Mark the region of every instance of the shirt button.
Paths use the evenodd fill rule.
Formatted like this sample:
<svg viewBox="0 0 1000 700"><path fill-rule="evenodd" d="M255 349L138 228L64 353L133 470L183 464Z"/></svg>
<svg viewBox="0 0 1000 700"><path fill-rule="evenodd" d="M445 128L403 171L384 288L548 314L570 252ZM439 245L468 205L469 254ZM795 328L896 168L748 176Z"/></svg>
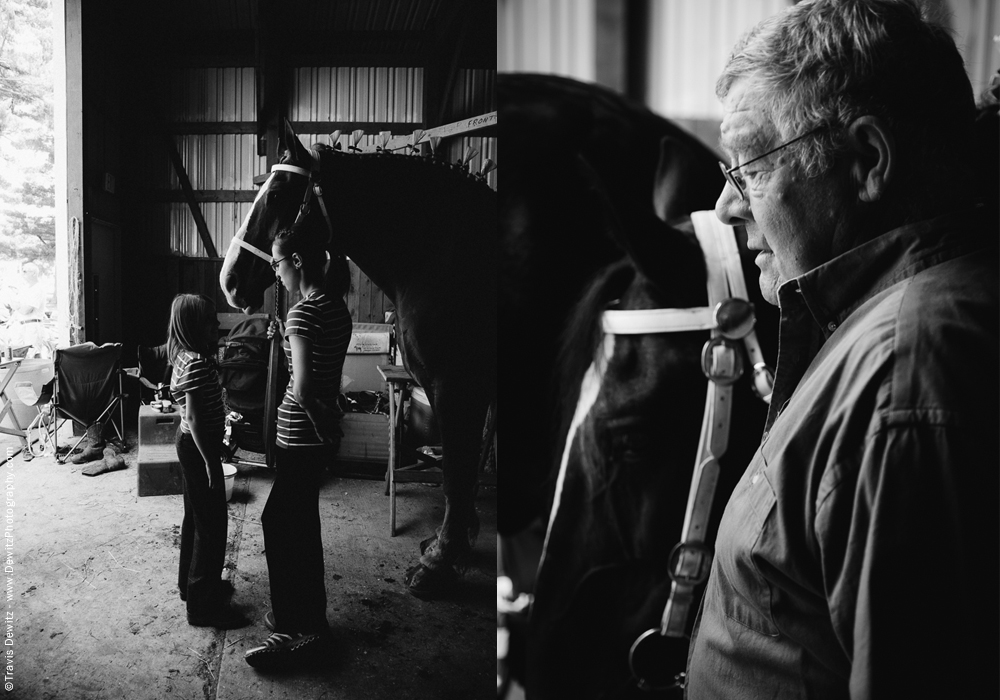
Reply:
<svg viewBox="0 0 1000 700"><path fill-rule="evenodd" d="M752 477L751 482L752 484L756 484L759 480L761 476L761 472L758 472Z"/></svg>
<svg viewBox="0 0 1000 700"><path fill-rule="evenodd" d="M830 332L834 332L837 328L837 324L834 322L830 322L827 327Z"/></svg>

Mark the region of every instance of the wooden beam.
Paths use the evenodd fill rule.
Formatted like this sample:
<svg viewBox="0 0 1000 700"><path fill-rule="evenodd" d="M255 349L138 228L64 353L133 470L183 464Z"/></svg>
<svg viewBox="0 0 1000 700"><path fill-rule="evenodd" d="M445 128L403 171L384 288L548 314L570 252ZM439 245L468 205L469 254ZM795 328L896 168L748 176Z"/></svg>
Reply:
<svg viewBox="0 0 1000 700"><path fill-rule="evenodd" d="M495 130L497 123L497 111L472 117L459 121L424 130L417 144L428 143L431 137L447 138L477 132L487 132ZM395 151L405 149L412 143L412 132L411 134L394 136L387 142L386 149ZM368 152L375 151L377 147L369 147L361 150Z"/></svg>
<svg viewBox="0 0 1000 700"><path fill-rule="evenodd" d="M192 190L191 194L196 202L253 202L257 194L256 190ZM167 203L188 202L188 195L182 190L158 190L150 193L150 198L157 202Z"/></svg>

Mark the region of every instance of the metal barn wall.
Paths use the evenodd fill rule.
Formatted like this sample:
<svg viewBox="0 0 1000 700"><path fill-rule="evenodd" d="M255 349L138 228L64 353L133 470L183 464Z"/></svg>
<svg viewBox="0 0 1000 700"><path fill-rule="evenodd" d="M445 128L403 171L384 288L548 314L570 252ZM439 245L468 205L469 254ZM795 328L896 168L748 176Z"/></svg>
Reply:
<svg viewBox="0 0 1000 700"><path fill-rule="evenodd" d="M295 70L291 90L289 115L292 121L364 122L369 123L420 123L423 118L423 68L415 67L398 68L380 67L304 67Z"/></svg>
<svg viewBox="0 0 1000 700"><path fill-rule="evenodd" d="M266 158L257 155L255 133L183 133L187 126L193 132L215 127L219 130L237 131L241 124L255 122L257 117L255 71L252 67L227 67L223 68L187 68L170 70L165 118L174 132L173 139L194 191L215 192L214 197L231 201L200 201L199 205L217 253L223 256L249 209L256 191L252 178L266 171ZM162 216L169 233L169 252L187 257L206 258L206 252L187 204L183 201L162 202ZM156 189L180 192L181 188L177 173L169 161L161 158L155 162L152 183Z"/></svg>
<svg viewBox="0 0 1000 700"><path fill-rule="evenodd" d="M786 0L669 0L665 2L652 2L649 29L648 104L655 111L671 118L702 119L721 119L721 108L715 96L714 85L734 44L743 32L761 20L787 8L791 3Z"/></svg>
<svg viewBox="0 0 1000 700"><path fill-rule="evenodd" d="M595 0L497 0L497 69L502 72L538 72L556 74L592 82L596 77L595 54Z"/></svg>
<svg viewBox="0 0 1000 700"><path fill-rule="evenodd" d="M742 33L760 21L787 8L791 0L667 0L652 3L648 37L647 104L654 111L676 122L698 137L705 145L717 150L722 111L713 89L733 46Z"/></svg>

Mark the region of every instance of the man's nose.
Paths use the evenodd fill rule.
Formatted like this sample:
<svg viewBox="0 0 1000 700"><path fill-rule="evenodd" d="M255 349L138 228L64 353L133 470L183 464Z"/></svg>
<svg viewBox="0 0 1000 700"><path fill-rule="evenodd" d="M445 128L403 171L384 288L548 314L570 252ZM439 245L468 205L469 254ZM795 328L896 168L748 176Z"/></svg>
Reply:
<svg viewBox="0 0 1000 700"><path fill-rule="evenodd" d="M715 205L715 212L718 218L726 225L734 226L742 224L752 218L748 202L741 198L738 192L726 182Z"/></svg>

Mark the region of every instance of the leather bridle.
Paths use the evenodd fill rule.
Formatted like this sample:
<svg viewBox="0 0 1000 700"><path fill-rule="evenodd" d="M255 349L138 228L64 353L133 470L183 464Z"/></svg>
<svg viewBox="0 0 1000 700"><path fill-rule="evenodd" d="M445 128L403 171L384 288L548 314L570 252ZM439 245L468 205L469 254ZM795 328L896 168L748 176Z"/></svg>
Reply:
<svg viewBox="0 0 1000 700"><path fill-rule="evenodd" d="M711 210L691 213L696 234L706 259L709 306L695 309L667 309L654 312L605 311L604 332L619 334L711 330L711 337L702 351L702 369L709 381L699 443L680 540L670 554L668 568L672 583L659 628L647 630L633 642L629 657L630 669L641 688L653 689L658 687L638 660L656 657L642 650L643 645L653 648L665 638L684 638L695 587L708 579L713 553L706 539L711 510L719 474L719 460L727 449L730 425L732 385L743 373L742 360L734 341L742 338L754 372L753 388L758 397L769 404L773 383L773 370L765 363L753 327L755 321L749 301L733 228L722 223ZM666 687L684 687L684 673L677 673Z"/></svg>
<svg viewBox="0 0 1000 700"><path fill-rule="evenodd" d="M748 298L733 227L723 224L711 210L691 213L691 219L706 261L708 307L676 309L625 310L607 309L601 318L605 337L601 353L585 374L577 406L567 437L539 569L544 561L559 505L574 435L599 395L601 378L614 350L614 336L708 330L712 333L702 350L702 369L709 381L700 437L680 541L673 549L668 562L672 588L658 628L648 630L637 638L629 652L629 667L640 688L651 689L683 688L684 673L677 674L664 685L649 679L655 673L639 666L662 664L662 655L656 646L668 639L683 639L696 587L708 578L713 554L706 538L719 472L719 460L728 448L733 385L743 373L743 361L736 342L742 339L753 370L753 390L758 397L769 404L773 383L773 371L765 362L754 329L755 318Z"/></svg>

